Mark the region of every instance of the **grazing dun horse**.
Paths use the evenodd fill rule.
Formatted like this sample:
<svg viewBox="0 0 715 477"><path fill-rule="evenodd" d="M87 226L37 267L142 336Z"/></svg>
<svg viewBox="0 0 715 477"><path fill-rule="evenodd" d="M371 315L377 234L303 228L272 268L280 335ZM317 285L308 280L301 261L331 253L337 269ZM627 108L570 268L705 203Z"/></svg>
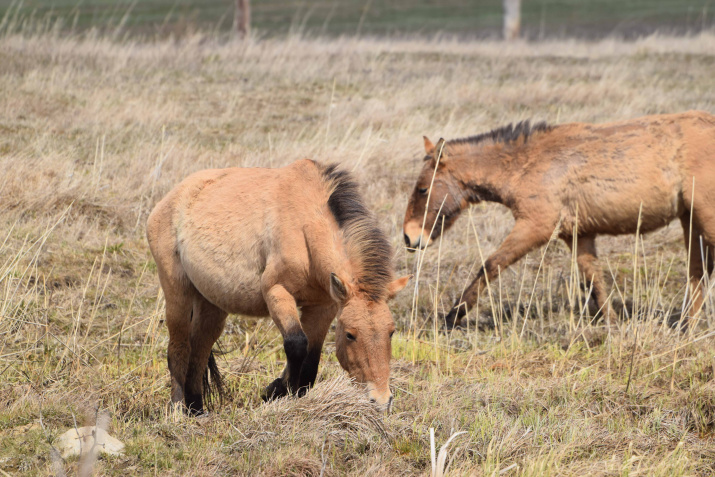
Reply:
<svg viewBox="0 0 715 477"><path fill-rule="evenodd" d="M306 159L279 169L249 169L235 168L200 171L188 177L159 202L148 218L147 235L166 300L166 321L169 333L168 362L172 385L171 398L174 403L184 401L190 413L203 413L203 401L210 395L209 377L221 393L221 380L211 349L220 336L228 313L271 317L282 334L287 361L283 374L266 388L262 397L267 400L295 393L301 395L315 383L323 341L336 315L336 353L341 366L358 382L365 383L371 401L388 407L392 397L389 387L391 340L395 327L386 301L407 284L409 277L393 280L391 247L362 200L356 184L347 173Z"/></svg>
<svg viewBox="0 0 715 477"><path fill-rule="evenodd" d="M683 227L689 258L690 289L688 306L682 312L694 315L701 309L704 298L703 278L712 274L715 249L715 116L704 112L691 111L679 114L647 116L631 120L604 124L576 123L552 126L541 123L532 126L527 122L511 125L477 136L433 144L425 137L425 162L407 207L403 230L406 245L412 249L425 247L453 224L461 212L471 204L488 201L501 203L510 209L515 219L514 227L496 251L484 263L474 280L457 300L445 319L448 328L454 327L474 304L487 282L530 251L547 243L555 234L572 247L575 234L577 264L608 322L613 319L602 271L597 266L595 238L599 234L624 234L654 231L679 218Z"/></svg>

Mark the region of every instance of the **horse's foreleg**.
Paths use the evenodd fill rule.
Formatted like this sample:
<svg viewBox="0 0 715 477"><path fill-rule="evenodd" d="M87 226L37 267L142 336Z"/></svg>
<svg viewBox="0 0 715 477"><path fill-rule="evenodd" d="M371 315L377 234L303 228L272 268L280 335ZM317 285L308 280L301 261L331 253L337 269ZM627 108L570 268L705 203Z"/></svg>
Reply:
<svg viewBox="0 0 715 477"><path fill-rule="evenodd" d="M445 318L447 328L450 329L460 324L461 319L474 305L487 282L495 279L500 271L505 269L532 250L548 242L552 230L546 230L534 223L524 220L517 220L513 229L498 248L485 262L478 272L476 277L463 293Z"/></svg>
<svg viewBox="0 0 715 477"><path fill-rule="evenodd" d="M296 303L294 297L281 285L274 285L263 293L271 316L283 337L287 362L282 376L274 381L266 388L262 397L265 401L285 396L290 393L298 391L301 367L308 353L308 339L302 329L300 322Z"/></svg>
<svg viewBox="0 0 715 477"><path fill-rule="evenodd" d="M302 307L301 323L308 340L308 348L307 355L301 367L298 393L301 397L307 390L314 385L317 376L321 353L324 341L331 324L337 313L337 305L330 305L328 306L322 306Z"/></svg>

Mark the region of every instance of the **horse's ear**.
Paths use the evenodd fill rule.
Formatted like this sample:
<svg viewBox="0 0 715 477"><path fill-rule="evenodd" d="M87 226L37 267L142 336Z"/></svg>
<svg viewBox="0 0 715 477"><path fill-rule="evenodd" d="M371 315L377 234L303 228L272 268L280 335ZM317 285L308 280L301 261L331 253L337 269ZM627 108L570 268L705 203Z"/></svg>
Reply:
<svg viewBox="0 0 715 477"><path fill-rule="evenodd" d="M395 295L403 289L413 277L413 275L406 275L391 282L388 286L388 301L395 297Z"/></svg>
<svg viewBox="0 0 715 477"><path fill-rule="evenodd" d="M434 151L435 149L435 145L425 136L423 136L425 151L427 155L431 155Z"/></svg>
<svg viewBox="0 0 715 477"><path fill-rule="evenodd" d="M345 284L335 273L331 273L330 282L330 293L332 298L337 302L343 304L347 302L350 296L347 288Z"/></svg>
<svg viewBox="0 0 715 477"><path fill-rule="evenodd" d="M435 147L434 151L435 155L435 160L438 156L440 158L440 162L447 158L447 152L445 148L445 144L446 142L444 138L440 138L438 142Z"/></svg>

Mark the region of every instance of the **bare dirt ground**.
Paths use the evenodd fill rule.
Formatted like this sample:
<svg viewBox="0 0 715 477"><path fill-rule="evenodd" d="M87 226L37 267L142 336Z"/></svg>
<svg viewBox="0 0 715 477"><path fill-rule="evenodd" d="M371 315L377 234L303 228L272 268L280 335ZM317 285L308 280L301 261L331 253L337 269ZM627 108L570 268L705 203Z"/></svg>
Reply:
<svg viewBox="0 0 715 477"><path fill-rule="evenodd" d="M72 475L81 467L76 458L64 461L52 450L58 436L70 427L93 424L100 414L109 417L109 432L127 445L124 457L102 457L93 465L96 475L425 475L431 473L429 429L434 427L438 449L454 432L465 431L449 447L452 475L711 475L715 470L715 414L713 294L700 324L683 333L670 329L664 319L681 308L687 257L677 223L638 240L632 236L599 239L600 252L617 300L630 302L630 315L604 340L571 339L590 319L580 304L578 278L566 245L553 243L507 270L469 318L469 330L435 334L434 315L449 305L487 254L499 244L513 223L508 211L497 205L474 206L424 257L417 281L392 306L398 329L393 346L394 411L380 415L343 376L328 337L317 387L304 398L262 404L259 390L280 373L284 358L279 335L270 321L231 316L219 347L230 397L205 419L190 418L170 411L163 298L144 236L144 222L153 205L184 176L202 168L236 166L278 167L304 157L341 164L354 172L370 205L394 243L398 272L416 272L419 258L404 251L401 228L405 205L423 156L422 135L450 138L474 134L520 119L598 122L693 109L715 112L715 37L707 34L689 38L651 37L629 43L609 39L595 43L567 41L507 45L491 42L282 39L228 44L205 35L148 43L88 36L74 37L27 31L0 37L0 469L3 475Z"/></svg>

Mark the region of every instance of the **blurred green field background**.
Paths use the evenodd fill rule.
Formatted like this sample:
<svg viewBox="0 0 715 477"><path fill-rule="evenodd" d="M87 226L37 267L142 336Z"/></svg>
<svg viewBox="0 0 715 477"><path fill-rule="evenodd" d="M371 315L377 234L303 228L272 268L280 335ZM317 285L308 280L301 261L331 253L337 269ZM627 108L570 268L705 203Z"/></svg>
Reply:
<svg viewBox="0 0 715 477"><path fill-rule="evenodd" d="M252 2L253 29L259 36L274 36L294 32L311 35L345 35L362 34L383 36L452 34L467 38L494 38L500 35L502 16L502 0L331 0L309 1L262 0ZM715 23L715 0L522 0L522 34L529 39L572 37L583 38L601 38L607 36L631 38L655 33L684 34L714 29ZM162 36L186 33L198 28L230 31L233 19L233 0L0 0L0 15L7 23L15 17L45 21L64 29L84 30L93 27L103 30L120 28L124 32Z"/></svg>

